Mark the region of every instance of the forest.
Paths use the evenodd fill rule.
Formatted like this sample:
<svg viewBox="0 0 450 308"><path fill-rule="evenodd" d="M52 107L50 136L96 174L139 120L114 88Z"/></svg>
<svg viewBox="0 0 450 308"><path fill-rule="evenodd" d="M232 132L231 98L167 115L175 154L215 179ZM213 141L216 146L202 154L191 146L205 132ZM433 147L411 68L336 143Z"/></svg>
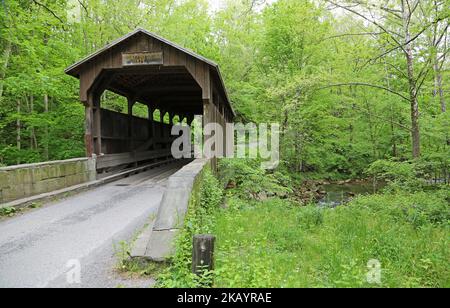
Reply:
<svg viewBox="0 0 450 308"><path fill-rule="evenodd" d="M151 1L125 0L112 4L108 1L14 1L2 0L1 12L0 111L1 117L0 164L8 165L83 156L82 108L77 99L77 82L63 73L67 66L139 26L161 35L219 63L240 121L282 123L283 132L282 149L283 162L290 170L313 173L323 177L358 177L370 163L380 159L408 160L414 158L446 159L450 142L447 104L449 88L448 57L448 1L279 1L271 5L264 5L264 1L230 1L212 13L207 1L189 1L155 0ZM108 108L121 109L121 103L112 95L104 99Z"/></svg>
<svg viewBox="0 0 450 308"><path fill-rule="evenodd" d="M211 231L220 234L215 284L222 287L301 286L362 286L368 259L379 259L387 266L384 286L450 286L448 232L450 217L450 119L448 108L450 97L450 2L444 0L227 0L222 1L188 0L0 0L0 166L84 157L84 107L79 101L78 81L63 73L66 67L140 26L219 63L237 117L236 122L281 123L281 164L274 173L259 170L257 162L246 160L222 160L220 179L207 178L210 189L204 197L205 209L190 212L193 228L185 231L179 241L174 266L159 273L161 286L191 286L199 284L184 267L191 233ZM357 197L335 210L322 210L312 203L320 193L316 185L356 180L383 183L383 190L374 195ZM126 103L115 94L106 92L101 103L108 109L126 112ZM277 244L265 252L258 248L261 241ZM230 265L232 256L241 253L241 263ZM148 273L124 261L123 268ZM146 110L137 110L137 115L145 116ZM248 276L238 276L241 271L248 271ZM274 222L266 217L278 217Z"/></svg>

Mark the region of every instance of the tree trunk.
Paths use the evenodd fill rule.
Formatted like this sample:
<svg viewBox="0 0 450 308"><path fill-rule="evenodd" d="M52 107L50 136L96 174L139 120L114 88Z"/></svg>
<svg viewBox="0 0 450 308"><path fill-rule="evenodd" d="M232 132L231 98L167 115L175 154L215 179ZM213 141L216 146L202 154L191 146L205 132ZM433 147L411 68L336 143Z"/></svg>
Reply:
<svg viewBox="0 0 450 308"><path fill-rule="evenodd" d="M394 118L395 114L394 112L393 103L389 103L390 113L390 120L391 138L392 150L392 154L393 158L398 156L395 127L394 122ZM386 57L385 59L384 66L385 70L386 88L391 89L390 81L387 66Z"/></svg>
<svg viewBox="0 0 450 308"><path fill-rule="evenodd" d="M369 127L370 135L370 142L372 146L372 151L373 159L377 159L378 158L377 151L377 144L375 135L375 131L372 116L371 109L369 103L367 99L365 99L365 103L367 111L367 117L368 115L367 122Z"/></svg>
<svg viewBox="0 0 450 308"><path fill-rule="evenodd" d="M8 41L4 53L4 60L3 65L0 72L0 97L1 99L3 95L4 85L4 80L9 62L10 57L12 49L12 45L10 41Z"/></svg>
<svg viewBox="0 0 450 308"><path fill-rule="evenodd" d="M443 79L441 69L442 68L440 64L438 53L439 48L438 31L438 25L437 22L434 26L434 31L433 38L431 43L436 49L434 56L434 63L433 67L434 73L434 87L433 96L436 98L438 95L439 97L440 106L442 114L446 112L446 106L443 89L443 85L442 83ZM439 13L437 0L434 1L435 13L435 17L438 17ZM447 38L444 42L443 50L445 53L447 46ZM445 55L442 60L442 64L445 63Z"/></svg>
<svg viewBox="0 0 450 308"><path fill-rule="evenodd" d="M46 124L45 129L45 138L44 153L44 157L45 161L48 161L49 159L49 133L48 124ZM44 111L47 116L48 114L49 109L48 100L48 96L46 93L44 96Z"/></svg>
<svg viewBox="0 0 450 308"><path fill-rule="evenodd" d="M413 75L413 71L412 52L410 48L407 49L408 54L407 58L408 68L408 77L410 97L411 111L411 124L412 146L412 154L413 158L419 158L421 154L420 143L419 115L419 110L415 83Z"/></svg>
<svg viewBox="0 0 450 308"><path fill-rule="evenodd" d="M33 125L31 125L30 134L30 149L37 149L37 142L36 138L35 129ZM30 114L32 115L34 112L34 95L31 95L30 98Z"/></svg>
<svg viewBox="0 0 450 308"><path fill-rule="evenodd" d="M18 116L16 122L16 142L17 150L20 151L21 149L21 122L20 118L21 108L21 104L20 100L17 100L17 114ZM20 159L18 156L17 160L17 164L20 164Z"/></svg>
<svg viewBox="0 0 450 308"><path fill-rule="evenodd" d="M434 66L435 80L435 84L433 94L434 98L435 97L439 96L439 100L441 108L441 112L444 113L446 112L446 104L444 95L442 82L443 78L442 79L442 74L439 67L439 63L436 59Z"/></svg>
<svg viewBox="0 0 450 308"><path fill-rule="evenodd" d="M411 126L412 148L412 154L413 158L420 158L420 141L419 118L419 110L417 96L416 82L414 76L414 67L413 60L412 45L410 41L411 37L409 26L410 17L408 10L405 6L405 1L403 0L402 3L404 33L405 37L405 42L404 47L405 51L405 55L407 63L407 72L409 88L411 111Z"/></svg>

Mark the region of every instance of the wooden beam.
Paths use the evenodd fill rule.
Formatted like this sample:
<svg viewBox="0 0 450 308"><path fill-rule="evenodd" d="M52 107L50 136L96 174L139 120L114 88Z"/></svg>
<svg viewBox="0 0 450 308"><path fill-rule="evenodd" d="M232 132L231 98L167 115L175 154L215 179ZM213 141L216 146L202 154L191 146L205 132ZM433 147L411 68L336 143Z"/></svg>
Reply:
<svg viewBox="0 0 450 308"><path fill-rule="evenodd" d="M127 98L128 104L128 130L129 144L129 148L131 151L134 147L133 142L133 126L134 122L133 111L133 107L136 102L134 98L135 97L129 97Z"/></svg>
<svg viewBox="0 0 450 308"><path fill-rule="evenodd" d="M191 114L187 116L187 124L190 126L192 123L194 119L194 115L192 114Z"/></svg>
<svg viewBox="0 0 450 308"><path fill-rule="evenodd" d="M155 134L156 128L154 119L153 115L155 110L153 106L149 105L147 105L148 109L149 125L149 138L153 139L151 145L154 150L155 148Z"/></svg>
<svg viewBox="0 0 450 308"><path fill-rule="evenodd" d="M151 93L175 93L173 92L190 93L195 92L199 94L201 97L201 88L195 85L171 85L169 86L157 86L147 87L139 92L138 93L138 94Z"/></svg>
<svg viewBox="0 0 450 308"><path fill-rule="evenodd" d="M89 94L87 98L87 101L85 105L85 142L86 156L91 158L94 152L93 139L93 95Z"/></svg>
<svg viewBox="0 0 450 308"><path fill-rule="evenodd" d="M95 124L96 144L96 149L97 149L96 153L97 155L101 155L102 151L102 144L101 123L101 102L99 94L94 96L95 116L95 120L94 118Z"/></svg>
<svg viewBox="0 0 450 308"><path fill-rule="evenodd" d="M169 125L174 125L174 119L176 115L176 113L172 111L170 112L169 113Z"/></svg>
<svg viewBox="0 0 450 308"><path fill-rule="evenodd" d="M97 169L102 169L114 167L122 165L135 164L143 161L166 157L170 155L170 149L168 150L160 150L140 152L132 152L116 154L110 154L98 157L97 162Z"/></svg>
<svg viewBox="0 0 450 308"><path fill-rule="evenodd" d="M200 103L201 103L202 100L201 95L179 95L175 93L172 92L170 96L146 96L144 97L149 100L156 99L160 99L162 103L163 102L177 102L190 101L194 101ZM140 96L144 96L145 95L142 95Z"/></svg>

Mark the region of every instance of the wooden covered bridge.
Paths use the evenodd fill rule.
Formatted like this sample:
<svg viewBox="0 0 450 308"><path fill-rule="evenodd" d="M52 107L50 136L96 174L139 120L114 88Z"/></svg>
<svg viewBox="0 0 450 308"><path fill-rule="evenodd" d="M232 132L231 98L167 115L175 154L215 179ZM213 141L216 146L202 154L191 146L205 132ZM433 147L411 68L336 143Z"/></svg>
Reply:
<svg viewBox="0 0 450 308"><path fill-rule="evenodd" d="M131 253L133 257L146 258L156 261L163 261L171 255L175 238L182 225L190 203L199 200L191 197L198 194L202 186L202 174L216 159L175 160L171 152L172 140L171 131L175 118L189 126L195 115L203 115L203 124L216 123L223 125L233 120L234 114L218 66L213 62L147 31L139 29L123 37L68 68L65 73L80 79L80 98L85 107L85 140L87 157L0 168L0 208L18 208L51 201L51 206L36 210L18 219L0 226L0 245L17 246L7 258L0 255L0 286L56 286L66 286L67 258L83 260L83 282L97 279L101 262L97 259L99 255L105 256L115 253L109 250L112 240L128 240L135 231L145 228L136 241ZM108 90L126 98L128 113L124 114L102 108L102 93ZM140 109L139 117L133 110L137 103L147 106L148 115ZM221 139L215 133L211 133L217 144ZM149 223L149 215L157 217ZM109 283L109 267L105 272ZM18 270L15 265L20 263L22 269ZM30 238L35 239L30 246Z"/></svg>
<svg viewBox="0 0 450 308"><path fill-rule="evenodd" d="M66 73L80 79L80 100L85 106L85 140L87 157L97 154L97 171L107 171L121 166L136 165L154 160L167 158L171 156L170 150L172 141L171 130L175 118L190 125L196 115L203 115L203 125L213 122L223 125L233 120L234 114L218 65L212 61L143 29L137 29L66 69ZM128 113L124 114L104 109L101 105L101 97L106 89L126 98L128 102ZM148 118L137 117L133 113L133 108L138 102L148 107ZM159 113L159 120L155 120L155 112ZM169 121L164 122L168 115Z"/></svg>

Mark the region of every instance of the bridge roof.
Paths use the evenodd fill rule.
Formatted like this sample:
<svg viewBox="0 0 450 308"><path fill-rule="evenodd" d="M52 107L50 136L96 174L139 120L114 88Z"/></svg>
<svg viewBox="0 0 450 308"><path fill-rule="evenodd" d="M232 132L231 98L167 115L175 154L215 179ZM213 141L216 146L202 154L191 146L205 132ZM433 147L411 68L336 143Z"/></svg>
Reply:
<svg viewBox="0 0 450 308"><path fill-rule="evenodd" d="M96 59L100 58L113 48L134 36L139 34L143 34L149 37L157 40L186 54L208 65L216 75L220 83L221 90L224 95L225 99L230 111L235 115L223 78L217 63L192 51L166 39L156 34L141 28L137 28L137 29L114 41L70 66L65 71L65 73L74 77L79 78L81 73L88 63L93 63Z"/></svg>

